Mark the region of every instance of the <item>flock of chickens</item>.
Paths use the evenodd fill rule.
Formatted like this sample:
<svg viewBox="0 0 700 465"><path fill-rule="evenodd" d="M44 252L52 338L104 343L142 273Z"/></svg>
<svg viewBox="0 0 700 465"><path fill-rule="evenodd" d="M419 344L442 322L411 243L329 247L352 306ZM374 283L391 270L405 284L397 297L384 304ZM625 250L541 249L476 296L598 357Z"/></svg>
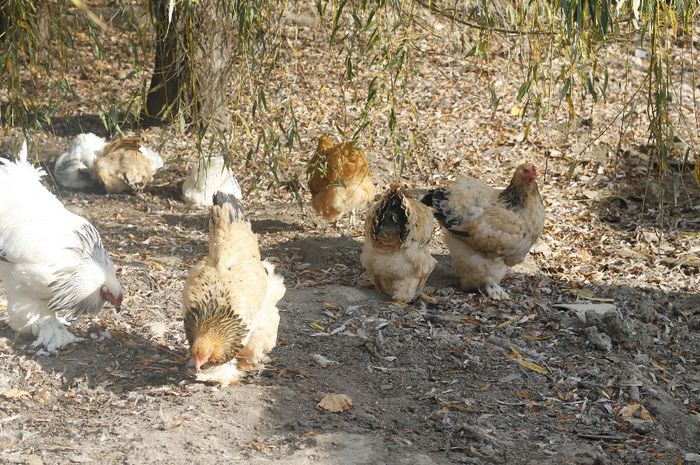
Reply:
<svg viewBox="0 0 700 465"><path fill-rule="evenodd" d="M544 220L544 207L536 182L537 170L532 163L524 163L517 167L509 185L501 192L472 177L464 176L446 187L431 190L418 202L403 186L392 184L370 209L365 222L365 240L360 261L371 276L377 289L395 299L410 302L418 296L437 263L427 248L434 230L433 217L438 220L444 231L444 240L452 256L461 287L466 290L483 290L491 299L504 300L509 296L499 285L508 268L522 262L532 246L543 232ZM350 142L335 144L329 136L322 136L308 170L313 209L326 219L337 220L345 214L369 203L376 193L364 154Z"/></svg>
<svg viewBox="0 0 700 465"><path fill-rule="evenodd" d="M404 303L416 300L437 263L427 248L434 232L434 217L440 222L462 289L481 290L494 299L507 299L507 293L498 285L509 267L521 262L543 231L544 208L535 179L537 174L534 164L524 163L517 168L509 185L500 191L466 175L446 187L431 190L419 201L402 185L392 184L369 209L365 223L365 238L361 261L378 290ZM28 163L26 140L16 160L0 159L0 276L7 294L8 323L13 330L35 336L34 346L52 352L77 340L66 326L81 314L99 311L107 301L119 310L124 292L97 230L87 220L65 209L61 202L40 183L45 171ZM240 187L220 157L199 161L183 185L183 200L198 205L210 205L208 254L190 270L183 291L183 320L197 379L226 385L240 378L243 373L261 369L276 342L280 317L277 305L287 290L272 264L261 259L258 241L243 210ZM54 176L61 185L78 189L100 185L108 192L138 191L148 184L164 163L160 156L132 136L108 142L92 134L80 134L55 164ZM372 201L376 192L365 156L352 142L337 143L324 134L308 167L312 206L324 218L335 222L350 212L353 223L356 211Z"/></svg>

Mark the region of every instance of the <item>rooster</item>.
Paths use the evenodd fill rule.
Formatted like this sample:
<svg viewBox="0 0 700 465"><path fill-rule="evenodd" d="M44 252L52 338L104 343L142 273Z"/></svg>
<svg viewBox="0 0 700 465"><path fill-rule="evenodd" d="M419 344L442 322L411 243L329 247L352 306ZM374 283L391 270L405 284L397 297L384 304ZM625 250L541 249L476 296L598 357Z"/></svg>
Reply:
<svg viewBox="0 0 700 465"><path fill-rule="evenodd" d="M75 189L81 189L93 187L97 183L97 178L94 167L96 161L102 154L106 143L105 139L89 132L75 136L69 146L68 151L62 154L56 161L54 171L54 176L60 185Z"/></svg>
<svg viewBox="0 0 700 465"><path fill-rule="evenodd" d="M244 371L261 370L267 354L275 346L280 317L276 305L286 292L282 278L274 273L274 266L266 261L261 261L257 236L252 232L250 223L245 219L241 203L233 195L217 192L214 197L210 212L209 231L209 253L201 262L192 268L185 283L183 294L185 332L190 345L198 380L216 382L222 385L238 380Z"/></svg>
<svg viewBox="0 0 700 465"><path fill-rule="evenodd" d="M322 135L319 139L316 151L307 169L309 177L309 186L312 196L312 206L325 220L336 221L349 212L351 213L351 224L355 223L355 210L369 203L375 195L376 190L372 181L368 165L362 150L354 150L354 142L336 143L329 135Z"/></svg>
<svg viewBox="0 0 700 465"><path fill-rule="evenodd" d="M422 289L437 263L428 250L428 245L434 230L433 220L430 210L408 194L401 185L392 185L371 208L367 216L365 227L365 240L361 257L361 262L373 279L377 289L397 300L408 302L412 301Z"/></svg>
<svg viewBox="0 0 700 465"><path fill-rule="evenodd" d="M232 195L238 200L242 199L241 189L238 182L226 165L223 157L219 156L206 159L200 159L187 178L182 185L182 190L183 200L187 203L199 206L211 206L213 196L216 192L220 192Z"/></svg>
<svg viewBox="0 0 700 465"><path fill-rule="evenodd" d="M26 140L16 162L0 158L0 275L7 293L8 307L8 324L16 331L37 336L33 346L43 346L49 353L75 341L76 337L70 333L61 319L99 311L107 301L119 310L123 297L122 288L117 279L114 266L103 245L98 231L85 219L66 210L59 200L41 184L40 179L45 173L27 162Z"/></svg>
<svg viewBox="0 0 700 465"><path fill-rule="evenodd" d="M469 290L483 289L490 298L497 300L507 299L508 295L499 285L508 268L522 262L532 246L543 232L544 220L544 207L536 182L537 170L533 163L524 163L517 167L509 185L503 190L497 190L474 178L466 176L459 179L449 186L429 191L421 201L433 208L435 217L443 227L446 244L451 253L462 288Z"/></svg>
<svg viewBox="0 0 700 465"><path fill-rule="evenodd" d="M150 149L141 145L141 139L135 136L115 139L105 146L102 155L95 163L96 174L98 179L108 193L119 193L131 190L136 191L142 190L153 178L155 172L163 166L163 160L159 155Z"/></svg>

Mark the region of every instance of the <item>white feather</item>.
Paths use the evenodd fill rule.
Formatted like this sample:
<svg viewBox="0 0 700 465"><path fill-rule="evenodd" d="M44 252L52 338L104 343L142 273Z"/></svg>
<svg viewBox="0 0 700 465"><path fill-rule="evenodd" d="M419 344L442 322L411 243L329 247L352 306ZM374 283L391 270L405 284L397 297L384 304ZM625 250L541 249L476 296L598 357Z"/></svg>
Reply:
<svg viewBox="0 0 700 465"><path fill-rule="evenodd" d="M80 189L91 187L96 183L97 179L94 167L96 160L101 157L106 144L105 139L90 133L78 134L71 142L69 146L68 151L61 155L56 162L54 170L54 175L59 184L65 187Z"/></svg>
<svg viewBox="0 0 700 465"><path fill-rule="evenodd" d="M242 199L242 193L238 182L230 171L225 165L223 157L213 157L210 159L202 159L193 167L192 171L183 184L182 188L183 200L187 203L202 206L211 206L213 194L220 190L225 193L230 194L240 200Z"/></svg>
<svg viewBox="0 0 700 465"><path fill-rule="evenodd" d="M27 154L24 146L16 162L0 158L0 276L7 294L8 304L8 322L15 331L30 332L37 336L37 344L45 346L47 350L53 351L74 340L56 316L56 312L93 311L101 308L104 303L99 294L103 285L115 296L121 295L121 287L117 280L113 264L102 247L99 235L87 220L66 210L60 201L41 184L40 180L44 172L26 162ZM76 303L68 309L66 302Z"/></svg>
<svg viewBox="0 0 700 465"><path fill-rule="evenodd" d="M142 154L148 158L151 163L152 169L154 174L163 167L164 163L162 157L156 152L148 147L144 146L140 146L139 150Z"/></svg>

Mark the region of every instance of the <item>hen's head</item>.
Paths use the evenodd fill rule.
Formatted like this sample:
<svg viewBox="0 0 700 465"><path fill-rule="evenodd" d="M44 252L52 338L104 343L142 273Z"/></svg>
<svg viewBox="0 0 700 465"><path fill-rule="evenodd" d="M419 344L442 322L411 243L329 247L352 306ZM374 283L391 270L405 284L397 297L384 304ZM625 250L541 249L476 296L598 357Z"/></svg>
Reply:
<svg viewBox="0 0 700 465"><path fill-rule="evenodd" d="M215 333L209 332L197 337L191 347L191 351L194 361L196 370L199 370L204 365L210 362L210 361L214 363L221 358L224 352L224 345L221 339Z"/></svg>
<svg viewBox="0 0 700 465"><path fill-rule="evenodd" d="M510 207L520 207L531 199L538 198L539 192L537 184L535 180L537 175L537 170L534 164L528 162L522 164L517 167L509 185L499 194L499 198Z"/></svg>
<svg viewBox="0 0 700 465"><path fill-rule="evenodd" d="M325 134L319 137L317 148L317 152L322 153L336 146L336 143L330 135Z"/></svg>
<svg viewBox="0 0 700 465"><path fill-rule="evenodd" d="M247 333L247 329L233 309L226 301L223 294L218 296L215 288L210 298L203 302L199 302L185 312L184 321L186 335L190 345L190 351L194 360L197 370L206 363L217 365L225 363L233 359L242 347L242 341Z"/></svg>
<svg viewBox="0 0 700 465"><path fill-rule="evenodd" d="M54 289L54 295L49 303L50 307L56 310L66 310L70 309L76 314L96 312L103 308L105 302L109 302L119 311L123 298L123 290L117 278L114 266L110 259L106 256L106 251L90 259L84 260L74 273L66 274L59 273L59 278L52 285Z"/></svg>
<svg viewBox="0 0 700 465"><path fill-rule="evenodd" d="M109 303L114 306L117 311L121 310L121 307L123 299L123 292L120 284L116 278L116 274L107 273L105 283L100 287L99 292L100 298L104 301Z"/></svg>
<svg viewBox="0 0 700 465"><path fill-rule="evenodd" d="M524 188L529 188L534 185L536 186L535 180L537 175L537 171L536 166L532 163L527 162L522 164L517 167L511 182L516 185L520 186Z"/></svg>

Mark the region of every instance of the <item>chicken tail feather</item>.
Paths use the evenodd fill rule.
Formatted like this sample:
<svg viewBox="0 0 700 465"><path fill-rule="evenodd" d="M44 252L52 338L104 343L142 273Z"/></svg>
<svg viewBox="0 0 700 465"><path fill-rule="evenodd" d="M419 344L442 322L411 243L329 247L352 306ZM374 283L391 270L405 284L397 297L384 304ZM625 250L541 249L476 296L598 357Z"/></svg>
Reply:
<svg viewBox="0 0 700 465"><path fill-rule="evenodd" d="M438 188L429 191L421 200L422 203L432 208L433 209L435 218L444 226L447 219L447 213L444 209L443 205L447 205L448 193L446 189L442 188Z"/></svg>
<svg viewBox="0 0 700 465"><path fill-rule="evenodd" d="M19 161L27 164L28 156L27 141L26 136L21 147L21 148L17 156Z"/></svg>
<svg viewBox="0 0 700 465"><path fill-rule="evenodd" d="M242 203L235 195L221 191L217 191L213 196L213 205L222 207L226 204L230 205L229 211L230 215L230 222L240 222L245 221L245 215Z"/></svg>
<svg viewBox="0 0 700 465"><path fill-rule="evenodd" d="M404 195L402 187L397 186L393 186L387 194L380 205L376 215L376 220L372 229L372 235L375 240L383 242L392 238L398 236L401 242L405 241L408 231L407 227L408 215L407 215Z"/></svg>

